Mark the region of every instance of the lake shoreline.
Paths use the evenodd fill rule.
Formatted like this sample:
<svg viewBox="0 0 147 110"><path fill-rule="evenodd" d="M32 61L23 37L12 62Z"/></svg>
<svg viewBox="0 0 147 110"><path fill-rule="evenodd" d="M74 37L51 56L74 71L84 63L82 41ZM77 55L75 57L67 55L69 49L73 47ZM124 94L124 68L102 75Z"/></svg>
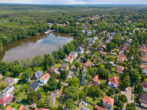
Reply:
<svg viewBox="0 0 147 110"><path fill-rule="evenodd" d="M12 62L16 60L20 60L19 61L29 58L30 59L34 58L34 57L39 55L41 56L45 54L52 54L53 49L54 50L57 51L58 49L63 47L65 45L73 40L73 37L71 35L62 33L52 32L53 33L46 34L42 33L37 35L38 36L33 36L26 38L11 42L11 43L4 46L4 50L2 54L0 54L0 59L5 62ZM47 48L48 45L51 48ZM20 58L21 55L24 58ZM38 50L37 49L37 48L41 48ZM39 52L41 53L37 52L37 51L41 51ZM31 47L32 49L32 50L30 49ZM24 52L24 53L22 52L23 50ZM30 47L27 46L29 45ZM26 57L27 55L28 57ZM29 56L28 55L29 53Z"/></svg>

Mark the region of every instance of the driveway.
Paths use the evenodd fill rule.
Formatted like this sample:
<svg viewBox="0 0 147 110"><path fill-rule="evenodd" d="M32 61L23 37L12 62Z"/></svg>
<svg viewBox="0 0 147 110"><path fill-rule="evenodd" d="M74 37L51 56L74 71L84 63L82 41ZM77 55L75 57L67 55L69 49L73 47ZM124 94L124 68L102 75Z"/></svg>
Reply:
<svg viewBox="0 0 147 110"><path fill-rule="evenodd" d="M126 96L128 100L128 103L134 103L134 100L131 99L132 95L132 92L131 87L127 87L129 88L125 91L121 91L121 94L127 95ZM123 109L126 110L126 108L127 102L126 104L125 102L124 107Z"/></svg>

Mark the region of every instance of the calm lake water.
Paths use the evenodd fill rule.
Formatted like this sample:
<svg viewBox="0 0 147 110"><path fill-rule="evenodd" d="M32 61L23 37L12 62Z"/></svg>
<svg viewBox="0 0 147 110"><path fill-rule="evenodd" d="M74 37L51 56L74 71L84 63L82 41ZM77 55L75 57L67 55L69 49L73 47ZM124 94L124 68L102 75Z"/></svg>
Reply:
<svg viewBox="0 0 147 110"><path fill-rule="evenodd" d="M20 60L28 58L32 59L34 57L38 55L51 54L53 50L57 50L62 47L66 44L72 41L73 39L72 37L66 34L55 33L51 33L47 35L34 36L29 38L27 38L15 41L4 46L4 50L2 54L0 54L0 59L6 62L10 62L16 60Z"/></svg>

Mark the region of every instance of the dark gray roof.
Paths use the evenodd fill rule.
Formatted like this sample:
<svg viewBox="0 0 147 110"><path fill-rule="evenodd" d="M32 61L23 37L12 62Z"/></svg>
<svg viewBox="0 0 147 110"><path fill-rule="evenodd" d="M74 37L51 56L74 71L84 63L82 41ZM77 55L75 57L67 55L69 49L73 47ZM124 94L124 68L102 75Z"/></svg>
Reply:
<svg viewBox="0 0 147 110"><path fill-rule="evenodd" d="M32 89L31 88L35 90L37 88L38 88L39 85L38 85L37 81L34 81L29 87L28 89Z"/></svg>
<svg viewBox="0 0 147 110"><path fill-rule="evenodd" d="M36 78L40 78L43 74L44 73L40 70L36 72L35 71L35 76Z"/></svg>
<svg viewBox="0 0 147 110"><path fill-rule="evenodd" d="M82 76L80 79L80 83L81 85L85 85L85 76Z"/></svg>

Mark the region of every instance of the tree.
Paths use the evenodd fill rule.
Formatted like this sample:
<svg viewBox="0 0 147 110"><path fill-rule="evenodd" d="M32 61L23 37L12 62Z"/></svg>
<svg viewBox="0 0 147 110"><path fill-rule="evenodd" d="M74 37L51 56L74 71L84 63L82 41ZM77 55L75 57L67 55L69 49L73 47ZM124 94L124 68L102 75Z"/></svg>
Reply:
<svg viewBox="0 0 147 110"><path fill-rule="evenodd" d="M1 91L7 87L7 85L8 87L7 82L3 81L0 83L0 91Z"/></svg>
<svg viewBox="0 0 147 110"><path fill-rule="evenodd" d="M134 89L134 93L140 95L143 93L143 89L142 85L138 84L136 85L135 85Z"/></svg>
<svg viewBox="0 0 147 110"><path fill-rule="evenodd" d="M55 80L51 77L48 82L48 89L51 91L56 90L58 87L58 83L55 81L57 80Z"/></svg>
<svg viewBox="0 0 147 110"><path fill-rule="evenodd" d="M60 71L60 75L61 79L66 80L67 78L69 73L65 70L61 70L63 71Z"/></svg>
<svg viewBox="0 0 147 110"><path fill-rule="evenodd" d="M0 74L1 72L4 76L8 71L8 68L6 63L1 61L0 62Z"/></svg>
<svg viewBox="0 0 147 110"><path fill-rule="evenodd" d="M102 59L100 56L96 56L95 61L97 62L95 63L101 64L103 60Z"/></svg>
<svg viewBox="0 0 147 110"><path fill-rule="evenodd" d="M99 47L99 40L98 39L94 41L96 42L93 44L93 48L98 49Z"/></svg>
<svg viewBox="0 0 147 110"><path fill-rule="evenodd" d="M12 69L13 75L15 77L19 75L19 73L23 71L23 70L22 66L17 64L18 65L14 65Z"/></svg>
<svg viewBox="0 0 147 110"><path fill-rule="evenodd" d="M64 93L70 98L74 98L72 99L77 100L79 97L78 88L73 86L69 86L65 88L64 91Z"/></svg>
<svg viewBox="0 0 147 110"><path fill-rule="evenodd" d="M118 96L120 101L124 103L128 102L128 101L127 97L123 94L122 94Z"/></svg>
<svg viewBox="0 0 147 110"><path fill-rule="evenodd" d="M128 103L126 107L126 110L136 110L136 107L134 103Z"/></svg>
<svg viewBox="0 0 147 110"><path fill-rule="evenodd" d="M27 100L28 104L32 104L37 103L37 92L36 92L32 89L30 89L28 95L27 96Z"/></svg>
<svg viewBox="0 0 147 110"><path fill-rule="evenodd" d="M79 99L83 99L86 95L87 94L83 91L81 91L79 95Z"/></svg>
<svg viewBox="0 0 147 110"><path fill-rule="evenodd" d="M108 96L111 96L115 94L115 91L111 88L110 87L107 93Z"/></svg>
<svg viewBox="0 0 147 110"><path fill-rule="evenodd" d="M115 48L115 44L112 42L111 42L107 45L107 49L110 53L111 50Z"/></svg>
<svg viewBox="0 0 147 110"><path fill-rule="evenodd" d="M80 83L79 78L75 78L77 77L69 79L69 86L79 87Z"/></svg>
<svg viewBox="0 0 147 110"><path fill-rule="evenodd" d="M37 56L32 59L33 66L39 66L43 63L44 59L42 56Z"/></svg>
<svg viewBox="0 0 147 110"><path fill-rule="evenodd" d="M121 78L119 87L121 90L125 90L126 88L130 86L131 82L130 81L130 77L128 75L126 76L122 79Z"/></svg>
<svg viewBox="0 0 147 110"><path fill-rule="evenodd" d="M29 68L25 69L25 70L22 74L21 79L22 77L22 81L27 82L30 77L31 77L33 72L31 68Z"/></svg>
<svg viewBox="0 0 147 110"><path fill-rule="evenodd" d="M100 78L108 80L109 78L110 73L109 70L108 70L101 66L98 71L99 76Z"/></svg>
<svg viewBox="0 0 147 110"><path fill-rule="evenodd" d="M46 67L47 69L49 65L49 67L52 66L54 63L53 58L49 55L51 54L45 54L44 57L44 64Z"/></svg>
<svg viewBox="0 0 147 110"><path fill-rule="evenodd" d="M91 96L92 97L102 97L103 95L102 89L101 91L97 86L90 86L92 87L88 88L87 95Z"/></svg>
<svg viewBox="0 0 147 110"><path fill-rule="evenodd" d="M75 108L74 101L72 99L68 99L66 103L66 108L68 108L70 110L74 110Z"/></svg>
<svg viewBox="0 0 147 110"><path fill-rule="evenodd" d="M80 63L81 62L77 61L75 63L76 68L79 68L80 67Z"/></svg>
<svg viewBox="0 0 147 110"><path fill-rule="evenodd" d="M0 53L4 52L3 51L3 45L1 41L0 42Z"/></svg>
<svg viewBox="0 0 147 110"><path fill-rule="evenodd" d="M130 72L131 85L137 84L139 81L139 76L137 72L138 71L132 70Z"/></svg>

